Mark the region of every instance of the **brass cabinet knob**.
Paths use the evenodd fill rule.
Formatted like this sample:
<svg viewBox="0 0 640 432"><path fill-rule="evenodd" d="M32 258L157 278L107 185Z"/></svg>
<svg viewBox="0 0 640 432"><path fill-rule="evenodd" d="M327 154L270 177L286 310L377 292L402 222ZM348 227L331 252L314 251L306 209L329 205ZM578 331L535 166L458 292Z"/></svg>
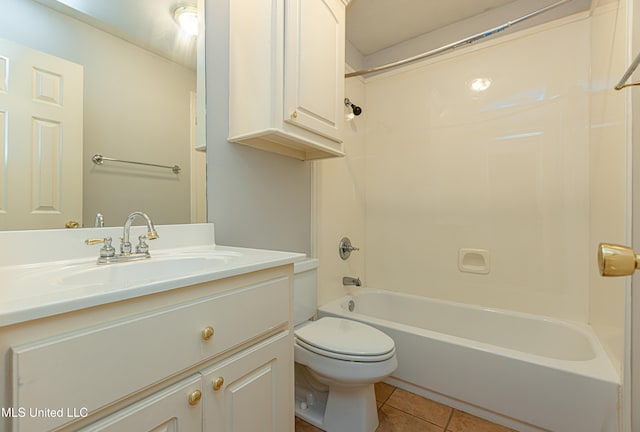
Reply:
<svg viewBox="0 0 640 432"><path fill-rule="evenodd" d="M80 227L80 223L76 221L70 220L65 223L65 228L78 228Z"/></svg>
<svg viewBox="0 0 640 432"><path fill-rule="evenodd" d="M293 111L291 115L291 117L292 119L296 119L298 115L297 111Z"/></svg>
<svg viewBox="0 0 640 432"><path fill-rule="evenodd" d="M190 405L196 405L200 400L202 395L200 390L195 390L189 394L188 401Z"/></svg>
<svg viewBox="0 0 640 432"><path fill-rule="evenodd" d="M632 275L636 269L640 267L640 255L635 254L634 250L626 246L604 243L600 243L598 251L598 264L600 272L602 276L625 276Z"/></svg>
<svg viewBox="0 0 640 432"><path fill-rule="evenodd" d="M203 340L209 340L214 334L214 330L212 326L209 326L202 330L202 331L201 335Z"/></svg>
<svg viewBox="0 0 640 432"><path fill-rule="evenodd" d="M220 390L222 387L224 383L224 378L220 376L221 377L217 377L213 382L213 390L216 391Z"/></svg>

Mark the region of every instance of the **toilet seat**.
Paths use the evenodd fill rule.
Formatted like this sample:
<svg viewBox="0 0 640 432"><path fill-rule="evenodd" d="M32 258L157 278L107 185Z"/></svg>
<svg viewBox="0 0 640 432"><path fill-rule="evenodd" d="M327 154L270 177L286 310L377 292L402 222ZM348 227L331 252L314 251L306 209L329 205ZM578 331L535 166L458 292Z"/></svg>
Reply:
<svg viewBox="0 0 640 432"><path fill-rule="evenodd" d="M311 322L295 330L296 341L298 345L308 350L323 356L340 360L366 362L379 362L391 358L395 353L395 343L389 336L375 328L359 322L345 319L330 317L325 317L315 321Z"/></svg>

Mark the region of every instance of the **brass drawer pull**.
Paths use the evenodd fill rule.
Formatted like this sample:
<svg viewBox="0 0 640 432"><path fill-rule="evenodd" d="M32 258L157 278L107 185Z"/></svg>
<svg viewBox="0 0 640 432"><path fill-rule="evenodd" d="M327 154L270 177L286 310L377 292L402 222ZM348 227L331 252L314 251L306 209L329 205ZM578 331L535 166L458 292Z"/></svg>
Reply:
<svg viewBox="0 0 640 432"><path fill-rule="evenodd" d="M203 340L209 340L214 334L214 330L212 326L209 326L204 329L203 329L201 334Z"/></svg>
<svg viewBox="0 0 640 432"><path fill-rule="evenodd" d="M202 395L200 390L195 390L189 394L188 401L190 405L196 405L200 400Z"/></svg>
<svg viewBox="0 0 640 432"><path fill-rule="evenodd" d="M213 382L213 390L216 391L220 390L222 387L224 383L224 378L220 376L221 377L217 377Z"/></svg>

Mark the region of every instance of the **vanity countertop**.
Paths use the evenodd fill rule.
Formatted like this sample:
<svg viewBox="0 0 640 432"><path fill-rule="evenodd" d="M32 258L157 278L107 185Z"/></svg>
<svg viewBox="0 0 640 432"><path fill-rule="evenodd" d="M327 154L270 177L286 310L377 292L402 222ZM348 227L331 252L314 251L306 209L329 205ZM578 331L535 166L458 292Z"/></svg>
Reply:
<svg viewBox="0 0 640 432"><path fill-rule="evenodd" d="M157 227L161 239L150 243L151 258L139 261L101 265L96 264L99 246L89 247L83 244L84 239L89 237L112 236L116 238L121 229L111 228L72 230L58 230L19 233L0 233L0 241L6 253L6 246L15 247L28 252L31 248L30 242L37 240L41 245L34 244L33 254L0 255L0 326L4 326L114 302L166 291L191 285L208 282L296 262L305 259L305 254L214 245L212 224ZM42 251L53 246L55 252Z"/></svg>

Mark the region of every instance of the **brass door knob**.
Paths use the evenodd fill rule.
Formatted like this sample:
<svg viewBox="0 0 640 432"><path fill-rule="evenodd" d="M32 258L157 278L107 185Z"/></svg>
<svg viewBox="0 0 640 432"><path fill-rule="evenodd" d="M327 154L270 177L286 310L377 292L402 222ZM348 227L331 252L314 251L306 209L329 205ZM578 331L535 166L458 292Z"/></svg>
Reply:
<svg viewBox="0 0 640 432"><path fill-rule="evenodd" d="M188 397L188 401L190 405L196 405L200 400L202 395L200 390L196 390L192 392L191 392Z"/></svg>
<svg viewBox="0 0 640 432"><path fill-rule="evenodd" d="M214 334L214 330L212 326L209 326L202 330L202 331L201 335L203 340L209 340Z"/></svg>
<svg viewBox="0 0 640 432"><path fill-rule="evenodd" d="M76 221L70 220L65 223L65 228L69 229L70 228L78 228L80 227L80 223Z"/></svg>
<svg viewBox="0 0 640 432"><path fill-rule="evenodd" d="M626 246L604 243L600 243L598 251L598 264L600 272L602 276L625 276L632 275L637 268L640 267L640 255L635 254L634 250Z"/></svg>
<svg viewBox="0 0 640 432"><path fill-rule="evenodd" d="M220 376L213 381L213 390L216 391L220 390L222 387L224 383L224 378Z"/></svg>

